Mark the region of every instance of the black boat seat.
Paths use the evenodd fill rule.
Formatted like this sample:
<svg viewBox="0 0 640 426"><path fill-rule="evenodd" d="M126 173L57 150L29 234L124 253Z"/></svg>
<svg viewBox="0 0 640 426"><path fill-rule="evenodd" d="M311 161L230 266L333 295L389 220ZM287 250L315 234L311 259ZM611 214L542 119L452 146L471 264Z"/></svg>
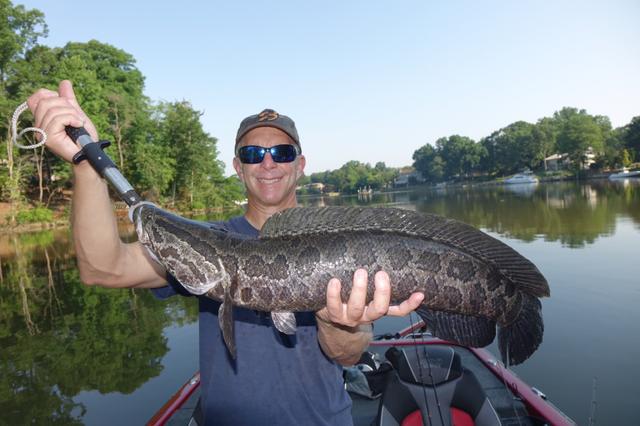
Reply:
<svg viewBox="0 0 640 426"><path fill-rule="evenodd" d="M376 421L376 426L401 426L406 418L408 425L412 415L414 420L419 419L417 424L422 424L422 419L426 419L424 424L428 426L448 426L453 424L452 416L459 418L466 417L461 411L469 415L475 426L500 426L501 422L482 387L473 373L462 366L460 356L449 346L423 345L404 349L390 348L385 355L396 371L391 376L382 396Z"/></svg>

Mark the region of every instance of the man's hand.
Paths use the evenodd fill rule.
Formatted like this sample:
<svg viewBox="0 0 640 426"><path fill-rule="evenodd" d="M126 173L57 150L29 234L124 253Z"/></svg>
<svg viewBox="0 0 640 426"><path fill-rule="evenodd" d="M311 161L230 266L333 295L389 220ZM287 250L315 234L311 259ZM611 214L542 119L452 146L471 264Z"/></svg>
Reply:
<svg viewBox="0 0 640 426"><path fill-rule="evenodd" d="M382 271L376 273L374 280L375 289L372 301L367 304L366 299L368 279L367 270L359 269L354 274L352 290L348 301L344 303L341 297L341 282L334 278L328 283L327 298L327 306L315 314L318 320L318 340L325 354L339 363L345 365L351 365L357 361L367 346L372 336L371 323L385 315L396 316L405 316L417 308L425 297L422 293L415 293L399 305L390 307L391 293L391 287L388 274Z"/></svg>
<svg viewBox="0 0 640 426"><path fill-rule="evenodd" d="M34 125L44 130L47 135L46 147L66 161L71 162L74 155L79 151L79 147L68 137L65 131L65 126L84 127L94 140L98 140L96 128L80 107L77 101L70 81L64 79L59 86L58 92L45 89L40 89L27 99L27 103L34 116Z"/></svg>
<svg viewBox="0 0 640 426"><path fill-rule="evenodd" d="M385 315L394 316L405 316L417 308L425 297L422 293L415 293L399 305L390 306L391 292L391 286L388 274L383 271L377 272L374 279L375 290L373 300L366 305L368 277L367 270L359 269L354 273L352 291L346 304L341 300L341 282L335 278L329 281L327 292L327 306L315 314L323 321L349 327L356 327L360 325L369 324Z"/></svg>

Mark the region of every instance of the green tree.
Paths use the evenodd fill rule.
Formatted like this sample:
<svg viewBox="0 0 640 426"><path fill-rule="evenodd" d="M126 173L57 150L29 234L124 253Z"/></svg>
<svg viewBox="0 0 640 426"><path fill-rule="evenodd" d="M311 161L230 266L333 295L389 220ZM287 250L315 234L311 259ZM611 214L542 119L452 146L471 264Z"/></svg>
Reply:
<svg viewBox="0 0 640 426"><path fill-rule="evenodd" d="M200 209L211 206L221 205L223 201L223 193L228 183L223 176L223 163L218 160L217 140L204 131L200 119L202 113L193 109L188 101L166 103L161 105L162 117L160 121L160 143L175 161L176 166L168 190L170 199L191 209Z"/></svg>
<svg viewBox="0 0 640 426"><path fill-rule="evenodd" d="M604 148L604 142L606 135L607 124L601 118L588 115L585 110L578 110L575 108L564 108L560 111L555 113L554 117L559 123L559 132L557 142L558 149L562 152L566 152L572 161L574 168L579 169L583 167L586 162L586 156L589 149L596 153L601 153Z"/></svg>
<svg viewBox="0 0 640 426"><path fill-rule="evenodd" d="M630 123L624 127L624 137L623 137L625 145L628 148L632 151L634 159L640 159L640 116L635 116L637 117L633 117Z"/></svg>
<svg viewBox="0 0 640 426"><path fill-rule="evenodd" d="M617 168L624 164L625 161L623 160L625 148L624 135L624 128L618 128L609 132L604 142L604 147L602 153L596 158L596 168L601 169L606 167L613 168Z"/></svg>
<svg viewBox="0 0 640 426"><path fill-rule="evenodd" d="M425 180L433 182L437 182L441 180L444 174L444 164L438 150L430 144L426 144L414 152L412 157L414 161L413 166L416 170L420 172Z"/></svg>
<svg viewBox="0 0 640 426"><path fill-rule="evenodd" d="M12 144L7 143L10 136L10 119L13 109L24 100L18 100L14 92L8 90L7 82L14 72L14 64L19 59L35 44L40 37L46 37L48 32L43 13L36 9L27 10L23 5L14 6L10 0L0 0L0 114L3 118L0 122L0 142L6 147L6 151L0 149L0 159L6 159L7 168L0 171L0 183L3 189L0 197L7 197L12 206L10 221L13 222L23 195L20 179L24 176L23 169L24 164L20 161L16 164L17 155Z"/></svg>
<svg viewBox="0 0 640 426"><path fill-rule="evenodd" d="M504 175L513 173L521 170L525 168L532 168L544 159L545 152L548 134L542 130L536 133L534 125L523 121L518 121L504 128L492 133L491 135L483 139L480 144L485 148L487 154L486 159L483 163L483 170Z"/></svg>
<svg viewBox="0 0 640 426"><path fill-rule="evenodd" d="M13 64L13 73L7 82L7 90L19 99L25 99L39 87L57 88L58 82L63 79L71 79L74 83L76 93L81 104L96 126L102 138L110 140L115 144L109 153L127 176L134 168L131 153L135 152L133 142L144 139L147 135L142 133L145 128L144 122L149 119L148 101L143 94L143 77L135 67L133 57L125 52L112 46L95 41L85 43L69 43L63 48L51 48L43 46L35 46ZM36 156L36 161L31 161L27 164L43 166L24 171L25 176L37 175L40 182L44 181L49 195L54 195L66 185L69 185L70 166L45 151L42 157L37 158L38 152L22 152L17 155L24 157Z"/></svg>
<svg viewBox="0 0 640 426"><path fill-rule="evenodd" d="M439 152L444 164L444 172L446 177L464 177L468 176L477 168L484 153L484 149L470 138L457 135L453 135L447 138L441 138L436 141L436 148Z"/></svg>
<svg viewBox="0 0 640 426"><path fill-rule="evenodd" d="M46 37L48 33L48 29L44 19L44 14L40 11L36 9L27 10L23 5L14 6L10 0L0 0L0 83L2 91L2 95L5 95L5 84L12 71L12 64L23 55L29 49L35 45L40 37Z"/></svg>
<svg viewBox="0 0 640 426"><path fill-rule="evenodd" d="M549 117L544 117L537 122L534 127L532 132L531 167L534 168L537 164L542 163L545 171L547 170L547 164L545 159L551 155L556 151L556 143L558 131L558 127L555 121Z"/></svg>

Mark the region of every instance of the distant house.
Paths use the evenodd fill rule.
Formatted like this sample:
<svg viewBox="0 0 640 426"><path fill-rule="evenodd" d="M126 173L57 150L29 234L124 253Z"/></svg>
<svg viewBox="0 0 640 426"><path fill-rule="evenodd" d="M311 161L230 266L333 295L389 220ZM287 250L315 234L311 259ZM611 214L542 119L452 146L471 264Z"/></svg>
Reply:
<svg viewBox="0 0 640 426"><path fill-rule="evenodd" d="M422 183L426 182L422 175L422 174L411 167L409 167L400 169L399 175L394 181L394 186L397 187L405 186Z"/></svg>
<svg viewBox="0 0 640 426"><path fill-rule="evenodd" d="M556 171L568 168L571 165L571 161L569 157L568 153L559 154L557 153L545 158L545 162L547 167L547 170ZM596 154L590 146L585 152L583 156L584 160L581 166L582 169L585 170L589 169L591 165L596 162Z"/></svg>
<svg viewBox="0 0 640 426"><path fill-rule="evenodd" d="M324 193L325 185L321 182L318 182L314 183L310 183L298 188L299 189L303 189L307 191L308 193L312 193L319 194Z"/></svg>
<svg viewBox="0 0 640 426"><path fill-rule="evenodd" d="M551 171L556 171L567 168L570 163L568 156L568 154L557 154L557 153L545 158L546 168Z"/></svg>

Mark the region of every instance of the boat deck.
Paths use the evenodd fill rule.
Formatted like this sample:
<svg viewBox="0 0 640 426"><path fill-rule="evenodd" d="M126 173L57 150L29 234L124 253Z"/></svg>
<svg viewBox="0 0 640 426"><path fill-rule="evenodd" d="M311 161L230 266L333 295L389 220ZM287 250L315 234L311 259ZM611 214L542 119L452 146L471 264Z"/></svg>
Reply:
<svg viewBox="0 0 640 426"><path fill-rule="evenodd" d="M470 350L463 347L453 346L454 350L461 356L463 365L475 374L500 418L503 425L533 426L544 423L530 418L522 401L511 393L503 382L484 365ZM377 416L380 402L380 398L370 399L350 393L353 402L352 413L355 426L371 426ZM190 420L193 415L200 396L200 388L199 385L182 406L171 416L166 425L171 426L183 426L188 425ZM391 346L372 346L369 351L377 353L384 360L384 352ZM419 346L408 346L406 350L419 350Z"/></svg>
<svg viewBox="0 0 640 426"><path fill-rule="evenodd" d="M545 422L538 422L530 418L525 406L520 399L514 396L508 389L504 382L497 377L467 348L452 345L453 349L461 356L462 365L473 372L486 393L488 398L499 416L503 425L516 425L529 426L543 424ZM354 404L352 410L354 421L354 426L370 426L377 416L380 398L372 400L356 395L351 395ZM375 352L384 360L384 353L391 345L373 346L369 348L370 352ZM420 346L407 346L405 350L419 350Z"/></svg>

